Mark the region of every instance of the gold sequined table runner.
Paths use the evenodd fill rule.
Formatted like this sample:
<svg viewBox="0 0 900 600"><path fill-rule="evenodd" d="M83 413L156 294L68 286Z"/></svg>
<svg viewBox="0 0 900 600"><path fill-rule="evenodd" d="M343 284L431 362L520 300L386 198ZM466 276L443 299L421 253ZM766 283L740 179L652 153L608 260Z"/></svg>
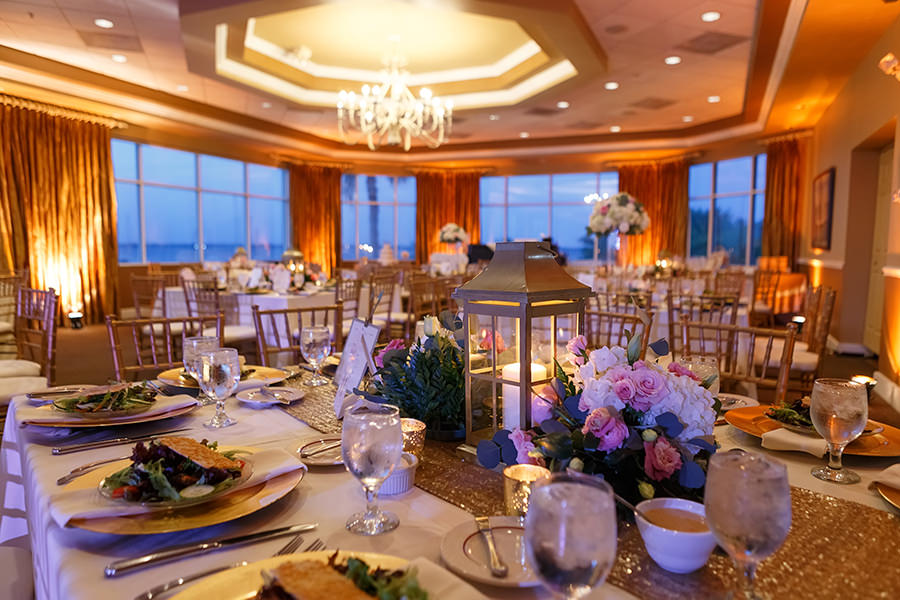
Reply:
<svg viewBox="0 0 900 600"><path fill-rule="evenodd" d="M900 598L900 518L885 511L800 488L792 488L793 523L788 538L778 552L761 564L757 576L758 590L774 599L818 600L836 598ZM717 550L702 569L687 575L669 573L656 565L646 552L636 526L620 522L617 559L609 578L609 582L641 598L651 600L724 598L735 587L738 576L729 557ZM427 440L416 478L418 487L475 515L504 514L502 475L464 460L455 452L456 443ZM334 386L303 387L308 393L303 401L283 410L324 433L340 433L340 423L333 414ZM299 388L303 384L296 380L287 384Z"/></svg>

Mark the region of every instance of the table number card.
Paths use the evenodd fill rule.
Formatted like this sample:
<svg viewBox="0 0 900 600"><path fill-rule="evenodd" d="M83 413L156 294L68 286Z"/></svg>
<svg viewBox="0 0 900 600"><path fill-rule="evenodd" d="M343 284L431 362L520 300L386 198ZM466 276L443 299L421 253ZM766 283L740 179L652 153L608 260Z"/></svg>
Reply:
<svg viewBox="0 0 900 600"><path fill-rule="evenodd" d="M368 367L373 375L377 369L373 359L373 350L377 342L380 332L380 327L373 325L367 325L361 319L354 319L351 323L350 329L345 342L340 363L336 371L334 379L337 390L334 402L335 414L340 419L347 404L352 402L352 390L358 387Z"/></svg>

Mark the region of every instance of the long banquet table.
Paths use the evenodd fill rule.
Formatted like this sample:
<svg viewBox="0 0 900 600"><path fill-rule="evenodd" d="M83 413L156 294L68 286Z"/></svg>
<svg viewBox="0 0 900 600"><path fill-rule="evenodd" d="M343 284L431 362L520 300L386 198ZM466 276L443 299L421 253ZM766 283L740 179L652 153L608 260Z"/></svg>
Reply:
<svg viewBox="0 0 900 600"><path fill-rule="evenodd" d="M441 538L453 527L473 517L469 513L416 487L403 496L382 498L384 506L398 514L402 525L392 533L368 539L344 531L344 520L365 503L360 485L341 467L311 469L297 488L284 498L257 513L229 523L179 533L144 536L119 536L58 527L49 517L49 497L58 490L54 480L79 464L123 454L123 446L52 457L49 448L71 440L30 427L20 429L15 418L16 406L24 400L14 399L3 435L2 476L3 511L0 532L3 541L24 528L19 511L24 511L33 554L36 593L38 599L128 598L166 580L241 560L258 560L272 555L287 539L280 539L171 563L113 579L103 578L103 568L110 560L134 556L182 543L252 532L295 523L317 521L320 527L307 538L322 537L329 548L386 553L410 559L422 556L439 563ZM811 477L808 469L824 460L796 452L769 453L786 464L792 486L859 503L863 506L808 493L804 510L822 503L822 509L861 515L860 519L877 520L885 535L896 541L900 532L900 520L887 514L893 510L867 487L877 473L897 460L845 457L845 463L863 476L863 482L852 486L831 485ZM213 434L201 426L213 410L206 406L187 416L166 421L150 431L185 426L193 429L187 435L213 438L223 444L292 449L321 433L278 408L251 410L231 400L228 409L240 424ZM649 562L632 527L624 544L620 535L619 561L610 578L614 583L630 582L629 590L644 598L696 597L698 588L714 596L731 585L728 561L720 555L698 574L679 576L664 573ZM873 562L894 560L877 554L888 550L858 531L859 546L835 548L834 560L822 562L834 581L851 572L857 575ZM776 559L763 564L759 577L770 580L767 573L779 572L779 586L806 588L803 593L775 597L832 597L828 593L816 595L816 583L800 577L791 582L791 566ZM716 436L724 450L736 447L760 451L759 441L726 425L716 427ZM547 598L537 590L508 590L479 586L489 598ZM608 584L590 598L624 598L633 597ZM880 587L900 585L900 569L881 574ZM842 523L823 521L820 527L831 536L842 527ZM802 517L809 536L811 516L795 514L795 521ZM80 434L77 442L97 438L98 434ZM144 431L146 426L128 428L129 435Z"/></svg>

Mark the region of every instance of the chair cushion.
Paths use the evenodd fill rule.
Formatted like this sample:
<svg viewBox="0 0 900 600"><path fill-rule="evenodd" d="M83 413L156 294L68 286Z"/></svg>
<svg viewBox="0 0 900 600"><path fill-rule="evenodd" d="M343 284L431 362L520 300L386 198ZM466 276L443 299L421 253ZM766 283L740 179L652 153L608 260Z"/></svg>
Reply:
<svg viewBox="0 0 900 600"><path fill-rule="evenodd" d="M182 322L175 322L169 324L169 331L172 336L180 336L182 333L184 325ZM165 330L163 324L157 323L152 326L153 328L154 334L158 336L163 334ZM147 325L142 328L144 335L149 335L151 326Z"/></svg>
<svg viewBox="0 0 900 600"><path fill-rule="evenodd" d="M755 301L751 310L756 313L773 313L773 307L764 302L760 301Z"/></svg>
<svg viewBox="0 0 900 600"><path fill-rule="evenodd" d="M0 378L27 377L39 377L41 374L41 368L40 364L30 361L18 359L5 359L0 361Z"/></svg>
<svg viewBox="0 0 900 600"><path fill-rule="evenodd" d="M799 342L795 344L791 365L791 370L805 373L815 371L819 361L819 354L808 351L808 345L804 342ZM769 368L777 368L780 363L784 343L782 339L773 340L769 363ZM756 351L754 355L754 361L757 366L762 364L768 339L756 339Z"/></svg>
<svg viewBox="0 0 900 600"><path fill-rule="evenodd" d="M0 321L0 334L13 332L13 324L9 322L4 321Z"/></svg>
<svg viewBox="0 0 900 600"><path fill-rule="evenodd" d="M0 406L7 406L12 396L28 393L42 391L48 389L47 380L42 377L12 377L8 378L0 378Z"/></svg>
<svg viewBox="0 0 900 600"><path fill-rule="evenodd" d="M243 325L225 325L223 329L223 336L222 343L225 344L248 340L255 339L256 335L255 327ZM215 327L211 327L203 330L203 335L208 336L215 336L217 332Z"/></svg>

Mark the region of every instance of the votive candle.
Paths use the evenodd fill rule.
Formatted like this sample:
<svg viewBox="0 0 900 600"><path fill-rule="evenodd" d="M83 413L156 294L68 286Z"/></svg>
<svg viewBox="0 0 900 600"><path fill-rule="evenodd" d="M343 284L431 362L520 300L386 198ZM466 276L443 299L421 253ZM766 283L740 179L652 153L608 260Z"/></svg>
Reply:
<svg viewBox="0 0 900 600"><path fill-rule="evenodd" d="M411 418L401 418L401 426L403 438L403 451L412 454L421 460L425 441L426 425L424 422Z"/></svg>
<svg viewBox="0 0 900 600"><path fill-rule="evenodd" d="M541 479L549 478L551 474L548 469L537 465L525 464L517 464L506 467L503 472L504 482L504 494L506 513L512 516L524 517L527 513L530 496L534 484Z"/></svg>

